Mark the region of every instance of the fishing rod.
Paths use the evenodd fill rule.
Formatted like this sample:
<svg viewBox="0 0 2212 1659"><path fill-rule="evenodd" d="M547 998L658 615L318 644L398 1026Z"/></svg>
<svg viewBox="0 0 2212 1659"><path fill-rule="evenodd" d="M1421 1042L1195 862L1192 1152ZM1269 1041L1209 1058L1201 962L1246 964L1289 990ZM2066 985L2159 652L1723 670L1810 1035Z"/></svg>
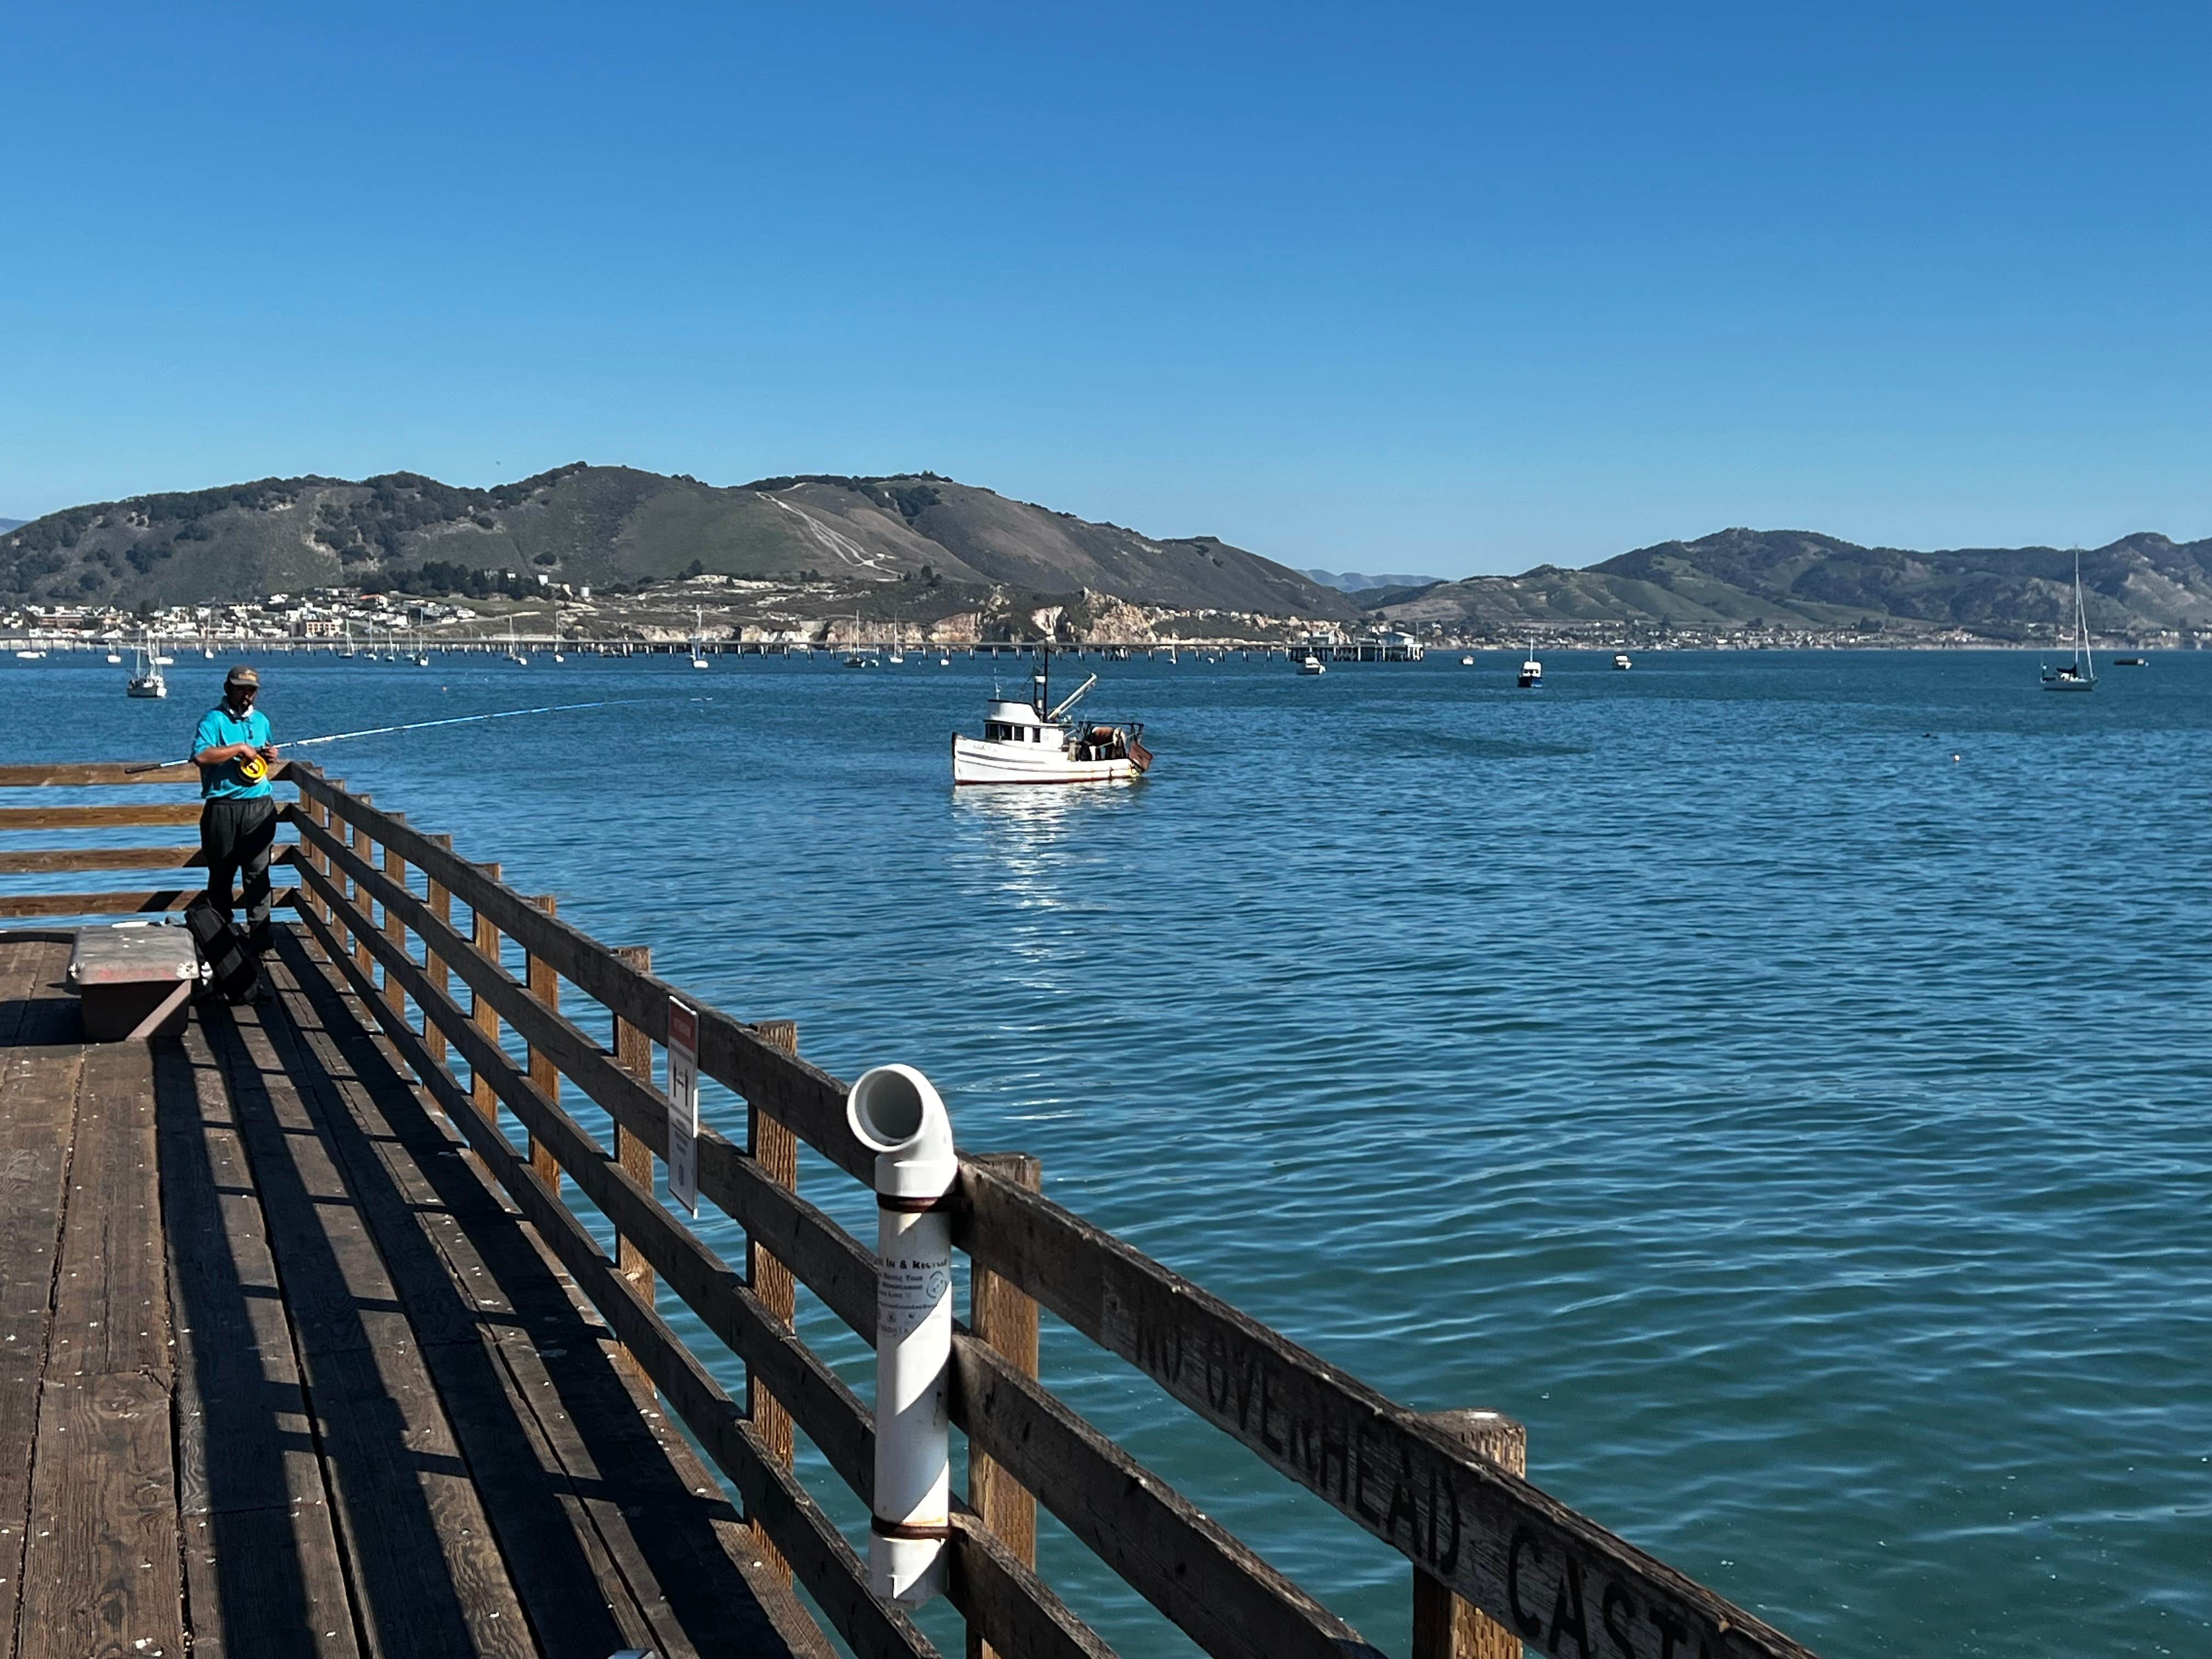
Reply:
<svg viewBox="0 0 2212 1659"><path fill-rule="evenodd" d="M406 731L524 716L603 708L637 702L643 699L620 699L549 706L392 725L294 740L283 746L295 748ZM130 765L122 769L126 775L192 764L190 759ZM265 764L257 757L243 764L250 782L265 775Z"/></svg>

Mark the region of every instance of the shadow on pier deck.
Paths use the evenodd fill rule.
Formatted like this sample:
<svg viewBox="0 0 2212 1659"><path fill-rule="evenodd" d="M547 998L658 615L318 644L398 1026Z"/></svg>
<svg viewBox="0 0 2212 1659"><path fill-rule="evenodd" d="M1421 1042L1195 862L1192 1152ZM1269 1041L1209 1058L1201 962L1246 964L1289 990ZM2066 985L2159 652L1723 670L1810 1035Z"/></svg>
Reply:
<svg viewBox="0 0 2212 1659"><path fill-rule="evenodd" d="M179 1037L88 1048L63 980L68 933L0 933L0 1656L331 1656L605 1655L631 1646L672 1656L829 1651L705 1468L617 1358L609 1333L357 1013L314 951L288 933L273 971L277 995L261 1007L203 1009Z"/></svg>

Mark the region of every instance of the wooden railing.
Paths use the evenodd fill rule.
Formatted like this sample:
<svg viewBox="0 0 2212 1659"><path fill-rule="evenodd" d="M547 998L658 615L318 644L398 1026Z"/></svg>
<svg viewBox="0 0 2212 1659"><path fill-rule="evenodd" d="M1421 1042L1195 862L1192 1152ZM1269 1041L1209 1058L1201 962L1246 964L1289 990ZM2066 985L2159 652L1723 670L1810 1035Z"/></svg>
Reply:
<svg viewBox="0 0 2212 1659"><path fill-rule="evenodd" d="M607 948L476 862L311 767L289 763L299 917L417 1076L605 1318L627 1356L731 1480L758 1536L863 1659L933 1651L909 1618L871 1595L866 1568L793 1468L793 1428L864 1503L872 1480L872 1414L792 1327L797 1284L872 1346L877 1283L872 1252L796 1190L799 1141L865 1183L873 1162L846 1127L844 1083L803 1060L787 1022L744 1023L697 1000L699 1068L748 1103L747 1146L703 1128L697 1146L698 1192L743 1228L750 1243L741 1272L656 1199L653 1159L667 1146L667 1100L653 1085L653 1046L665 1043L672 987L653 974L645 951ZM971 1319L954 1334L950 1405L969 1443L969 1503L955 1515L948 1595L967 1620L969 1655L1074 1659L1110 1651L1034 1571L1037 1503L1206 1652L1234 1659L1343 1659L1375 1651L1361 1636L1069 1407L1037 1378L1037 1310L1045 1308L1410 1561L1415 1659L1513 1654L1522 1641L1562 1659L1782 1659L1807 1650L1525 1481L1519 1428L1494 1413L1419 1413L1397 1404L1042 1195L1036 1159L963 1154L954 1197L953 1242L971 1258ZM669 1328L656 1307L665 1287L744 1364L742 1401ZM191 809L119 806L0 812L0 829L189 822ZM0 915L64 915L150 908L145 896L70 894L0 902ZM130 782L116 767L0 767L0 786ZM0 871L123 868L142 851L14 854ZM565 1083L608 1116L613 1145L602 1144L562 1103ZM613 1230L611 1255L563 1196L564 1177ZM609 1019L607 1042L586 1031L562 982ZM502 1107L529 1136L519 1150L500 1125ZM520 975L501 963L502 939L523 953ZM527 1046L520 1061L501 1045L502 1025Z"/></svg>

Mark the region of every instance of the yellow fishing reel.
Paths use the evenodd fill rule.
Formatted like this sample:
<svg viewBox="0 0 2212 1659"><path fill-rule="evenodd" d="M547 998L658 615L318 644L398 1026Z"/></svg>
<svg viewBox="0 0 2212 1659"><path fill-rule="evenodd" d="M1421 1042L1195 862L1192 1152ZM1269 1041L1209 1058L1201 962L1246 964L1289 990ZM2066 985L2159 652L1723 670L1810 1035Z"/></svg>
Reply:
<svg viewBox="0 0 2212 1659"><path fill-rule="evenodd" d="M250 784L263 782L269 775L269 763L257 752L240 763L240 772L245 781Z"/></svg>

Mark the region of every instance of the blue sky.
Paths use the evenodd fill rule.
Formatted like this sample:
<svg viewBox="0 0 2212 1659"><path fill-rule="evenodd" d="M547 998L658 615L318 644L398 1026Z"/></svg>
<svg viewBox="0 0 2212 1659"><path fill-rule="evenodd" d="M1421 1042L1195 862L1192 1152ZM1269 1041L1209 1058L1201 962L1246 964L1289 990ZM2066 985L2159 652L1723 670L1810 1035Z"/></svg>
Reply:
<svg viewBox="0 0 2212 1659"><path fill-rule="evenodd" d="M480 484L582 459L738 483L774 472L930 470L1153 533L1212 533L1296 565L1452 574L1594 562L1632 546L1743 523L1911 546L2102 541L2137 528L2212 535L2212 10L2174 7L1434 6L416 6L11 5L0 20L0 514L275 474L412 470Z"/></svg>

